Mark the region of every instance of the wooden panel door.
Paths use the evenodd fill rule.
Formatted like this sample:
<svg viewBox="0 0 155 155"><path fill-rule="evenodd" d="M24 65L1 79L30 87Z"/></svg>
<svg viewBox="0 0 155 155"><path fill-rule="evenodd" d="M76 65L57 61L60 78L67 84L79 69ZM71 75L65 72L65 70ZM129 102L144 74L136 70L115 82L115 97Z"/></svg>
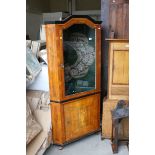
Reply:
<svg viewBox="0 0 155 155"><path fill-rule="evenodd" d="M128 57L129 59L129 54L128 50L121 51L117 50L115 52L114 50L113 63L113 78L112 80L113 84L128 84L129 82L129 61Z"/></svg>
<svg viewBox="0 0 155 155"><path fill-rule="evenodd" d="M100 110L100 95L98 94L96 95L92 95L88 97L83 98L73 101L69 102L64 104L64 113L65 123L66 141L67 141L78 138L82 136L90 133L94 131L99 130L100 126L100 121L99 116Z"/></svg>
<svg viewBox="0 0 155 155"><path fill-rule="evenodd" d="M128 100L129 96L129 47L128 40L112 39L114 40L108 40L110 41L109 56L109 61L108 86L108 95L109 99L123 99Z"/></svg>

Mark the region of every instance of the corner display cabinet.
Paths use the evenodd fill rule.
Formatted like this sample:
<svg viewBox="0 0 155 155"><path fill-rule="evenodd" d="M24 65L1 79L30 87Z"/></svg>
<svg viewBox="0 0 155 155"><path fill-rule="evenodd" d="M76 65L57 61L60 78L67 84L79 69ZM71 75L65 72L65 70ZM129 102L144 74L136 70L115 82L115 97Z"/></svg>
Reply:
<svg viewBox="0 0 155 155"><path fill-rule="evenodd" d="M52 118L52 126L53 140L54 144L63 145L76 140L84 136L91 134L100 130L100 73L101 65L100 61L101 57L101 30L100 21L95 21L88 16L80 16L74 15L69 17L62 21L47 22L45 23L46 31L47 50L48 56L48 69L50 89L50 102Z"/></svg>

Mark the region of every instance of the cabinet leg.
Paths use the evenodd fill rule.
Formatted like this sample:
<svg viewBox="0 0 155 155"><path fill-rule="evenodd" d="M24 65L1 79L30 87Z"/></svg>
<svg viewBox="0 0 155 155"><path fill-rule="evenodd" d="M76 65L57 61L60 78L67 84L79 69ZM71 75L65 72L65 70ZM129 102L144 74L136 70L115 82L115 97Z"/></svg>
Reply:
<svg viewBox="0 0 155 155"><path fill-rule="evenodd" d="M112 131L112 147L113 153L118 153L118 120L114 120L113 122Z"/></svg>
<svg viewBox="0 0 155 155"><path fill-rule="evenodd" d="M101 138L101 140L104 140L105 139L102 135Z"/></svg>
<svg viewBox="0 0 155 155"><path fill-rule="evenodd" d="M58 150L59 148L59 150L63 150L64 146L59 146Z"/></svg>

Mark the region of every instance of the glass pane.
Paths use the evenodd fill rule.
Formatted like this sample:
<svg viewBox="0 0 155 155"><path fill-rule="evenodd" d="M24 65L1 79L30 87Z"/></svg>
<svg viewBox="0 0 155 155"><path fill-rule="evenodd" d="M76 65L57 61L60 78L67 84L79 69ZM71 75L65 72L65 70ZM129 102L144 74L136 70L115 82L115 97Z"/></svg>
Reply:
<svg viewBox="0 0 155 155"><path fill-rule="evenodd" d="M91 90L95 89L95 71L96 65L95 58L96 54L95 41L95 29L92 28L84 24L76 24L64 30L63 33L64 56L64 62L65 70L64 74L65 80L65 95L69 95L77 93Z"/></svg>

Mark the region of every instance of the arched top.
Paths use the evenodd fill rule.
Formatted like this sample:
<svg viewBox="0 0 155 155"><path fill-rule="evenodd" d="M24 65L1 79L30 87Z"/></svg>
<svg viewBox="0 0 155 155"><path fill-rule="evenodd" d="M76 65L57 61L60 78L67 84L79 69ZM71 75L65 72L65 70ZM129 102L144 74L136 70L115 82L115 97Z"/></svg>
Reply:
<svg viewBox="0 0 155 155"><path fill-rule="evenodd" d="M74 18L83 18L87 19L93 23L96 24L100 24L103 22L101 21L97 21L90 17L91 16L85 15L72 15L68 17L61 21L47 21L43 23L46 24L64 24L69 21L73 19Z"/></svg>

